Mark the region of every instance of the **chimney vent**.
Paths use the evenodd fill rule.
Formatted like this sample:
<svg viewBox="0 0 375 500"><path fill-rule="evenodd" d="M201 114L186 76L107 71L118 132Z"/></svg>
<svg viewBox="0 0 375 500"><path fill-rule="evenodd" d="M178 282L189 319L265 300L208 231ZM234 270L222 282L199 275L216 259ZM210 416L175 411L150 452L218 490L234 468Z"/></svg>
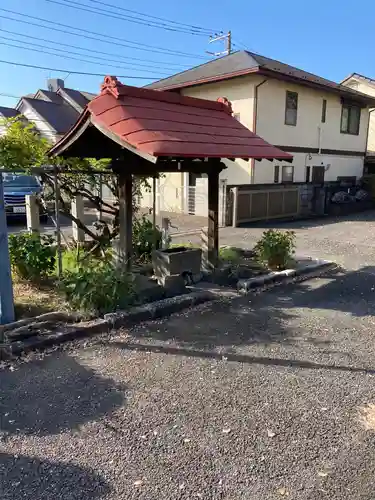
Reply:
<svg viewBox="0 0 375 500"><path fill-rule="evenodd" d="M64 88L64 80L55 78L52 78L47 80L47 87L49 91L54 92L58 92L56 91L60 88Z"/></svg>

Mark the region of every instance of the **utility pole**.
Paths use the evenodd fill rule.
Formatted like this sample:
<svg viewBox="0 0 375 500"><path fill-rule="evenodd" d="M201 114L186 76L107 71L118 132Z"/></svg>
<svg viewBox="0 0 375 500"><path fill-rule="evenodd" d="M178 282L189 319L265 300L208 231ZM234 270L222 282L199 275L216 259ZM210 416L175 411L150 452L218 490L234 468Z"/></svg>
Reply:
<svg viewBox="0 0 375 500"><path fill-rule="evenodd" d="M231 54L232 50L232 42L231 31L228 31L226 39L226 47L227 55Z"/></svg>
<svg viewBox="0 0 375 500"><path fill-rule="evenodd" d="M229 31L225 34L221 33L217 34L215 32L215 35L210 37L209 43L211 43L219 41L225 41L225 50L221 52L211 52L207 51L208 54L216 56L216 57L221 56L228 55L232 53L232 36L231 31Z"/></svg>

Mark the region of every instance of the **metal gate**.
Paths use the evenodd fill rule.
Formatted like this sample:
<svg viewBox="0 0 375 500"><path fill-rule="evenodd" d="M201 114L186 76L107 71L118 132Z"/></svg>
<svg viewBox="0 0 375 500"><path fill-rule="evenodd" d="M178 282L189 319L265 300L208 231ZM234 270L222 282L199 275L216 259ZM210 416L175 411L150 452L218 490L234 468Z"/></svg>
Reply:
<svg viewBox="0 0 375 500"><path fill-rule="evenodd" d="M298 186L291 186L276 189L248 190L239 190L239 188L233 188L234 192L233 209L233 225L253 221L286 217L297 216L299 212L299 201L300 199Z"/></svg>

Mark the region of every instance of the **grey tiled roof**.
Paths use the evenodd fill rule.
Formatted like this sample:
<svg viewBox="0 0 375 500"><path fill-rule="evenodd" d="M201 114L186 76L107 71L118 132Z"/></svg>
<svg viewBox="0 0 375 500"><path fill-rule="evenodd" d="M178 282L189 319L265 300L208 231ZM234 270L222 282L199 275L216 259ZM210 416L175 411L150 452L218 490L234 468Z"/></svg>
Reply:
<svg viewBox="0 0 375 500"><path fill-rule="evenodd" d="M62 95L66 94L71 100L83 110L83 108L87 105L89 101L93 99L96 95L90 93L68 88L64 88L59 90L62 94Z"/></svg>
<svg viewBox="0 0 375 500"><path fill-rule="evenodd" d="M186 84L193 82L209 78L220 77L224 77L227 75L257 67L258 63L249 52L243 51L239 51L227 56L221 57L177 74L145 86L148 88L157 89L163 89L164 87L177 86L189 86Z"/></svg>
<svg viewBox="0 0 375 500"><path fill-rule="evenodd" d="M324 87L327 90L332 90L348 97L359 97L365 100L373 100L375 99L337 83L273 59L248 51L239 51L226 56L211 61L183 72L147 85L148 88L163 90L161 89L181 88L208 82L224 80L237 76L254 72L257 73L267 72L276 77L278 74L280 78L297 80L300 84L312 85Z"/></svg>
<svg viewBox="0 0 375 500"><path fill-rule="evenodd" d="M19 113L19 111L15 109L6 107L1 107L0 105L0 117L3 118L11 118L17 116Z"/></svg>
<svg viewBox="0 0 375 500"><path fill-rule="evenodd" d="M67 104L59 104L39 99L23 98L23 101L27 103L42 119L49 123L52 128L58 133L66 133L76 121L79 115L79 113L73 108Z"/></svg>
<svg viewBox="0 0 375 500"><path fill-rule="evenodd" d="M49 91L50 90L39 89L37 93L33 96L26 96L24 97L29 97L37 99L46 101L47 102L51 102L57 104L64 104L64 101L62 97L55 92Z"/></svg>

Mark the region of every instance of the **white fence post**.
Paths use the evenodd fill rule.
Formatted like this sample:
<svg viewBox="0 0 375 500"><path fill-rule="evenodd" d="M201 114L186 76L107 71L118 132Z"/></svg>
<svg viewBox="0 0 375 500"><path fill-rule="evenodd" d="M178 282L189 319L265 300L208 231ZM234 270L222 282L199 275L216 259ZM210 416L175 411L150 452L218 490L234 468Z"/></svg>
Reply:
<svg viewBox="0 0 375 500"><path fill-rule="evenodd" d="M71 202L71 212L74 217L82 221L84 217L84 202L82 196L75 196ZM84 231L80 228L78 226L75 222L72 222L72 233L74 241L81 243L85 241L85 235Z"/></svg>
<svg viewBox="0 0 375 500"><path fill-rule="evenodd" d="M37 197L34 193L33 195L25 195L26 205L26 212L27 228L29 232L40 232L40 225L39 206L37 201Z"/></svg>
<svg viewBox="0 0 375 500"><path fill-rule="evenodd" d="M233 197L233 205L232 216L233 214L232 221L232 227L237 227L238 215L238 187L234 187L233 189L232 187Z"/></svg>
<svg viewBox="0 0 375 500"><path fill-rule="evenodd" d="M222 228L226 226L226 222L227 200L227 179L221 179L220 182L219 203L220 203L219 208L219 224Z"/></svg>

